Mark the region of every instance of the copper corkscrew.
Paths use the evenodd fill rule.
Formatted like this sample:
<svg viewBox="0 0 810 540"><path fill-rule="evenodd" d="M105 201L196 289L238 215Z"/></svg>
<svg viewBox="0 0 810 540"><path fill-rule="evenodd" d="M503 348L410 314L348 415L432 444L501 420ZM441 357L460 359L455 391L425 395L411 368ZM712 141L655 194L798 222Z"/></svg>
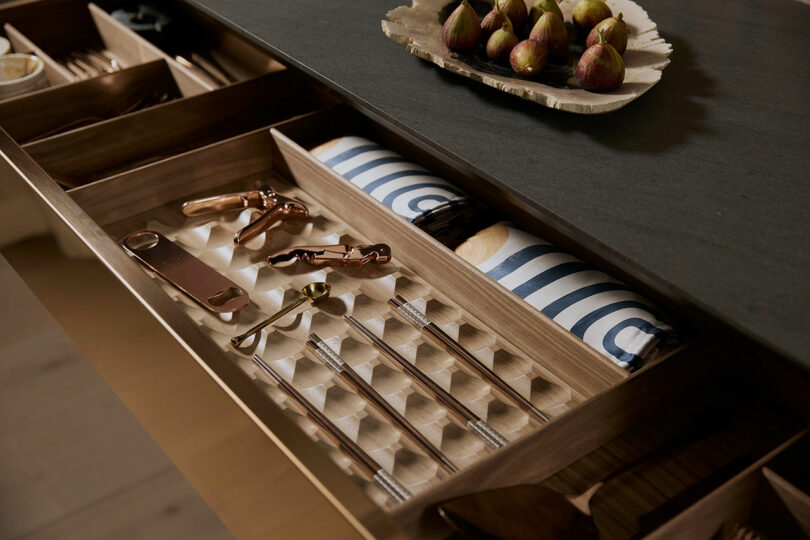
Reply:
<svg viewBox="0 0 810 540"><path fill-rule="evenodd" d="M251 191L219 195L190 201L183 204L182 209L183 214L190 217L242 210L249 208L253 208L263 211L259 216L234 235L234 242L237 246L241 246L265 232L276 223L282 220L290 218L305 218L309 215L307 207L299 201L282 195L268 187Z"/></svg>
<svg viewBox="0 0 810 540"><path fill-rule="evenodd" d="M272 266L282 266L292 264L299 261L318 266L360 266L372 263L377 264L383 264L391 261L391 248L385 244L378 244L354 246L347 244L325 246L299 246L282 250L267 257L267 262Z"/></svg>

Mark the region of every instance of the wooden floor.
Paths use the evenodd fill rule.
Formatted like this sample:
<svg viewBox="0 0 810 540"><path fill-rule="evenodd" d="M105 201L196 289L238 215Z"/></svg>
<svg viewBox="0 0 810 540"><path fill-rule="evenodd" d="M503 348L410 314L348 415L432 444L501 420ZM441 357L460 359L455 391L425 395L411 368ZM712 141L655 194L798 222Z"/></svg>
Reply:
<svg viewBox="0 0 810 540"><path fill-rule="evenodd" d="M0 289L4 300L0 307L0 488L0 538L192 538L213 540L232 537L229 532L106 384L10 266L0 256Z"/></svg>
<svg viewBox="0 0 810 540"><path fill-rule="evenodd" d="M84 371L95 369L104 381L96 393L113 391L160 447L147 450L127 441L125 432L113 426L102 432L93 427L105 418L105 408L91 402L90 390L64 408L77 417L74 425L44 420L31 430L31 445L45 458L53 448L56 434L75 439L76 448L64 449L82 462L82 467L69 467L67 458L56 453L45 474L52 475L65 485L87 482L89 492L60 498L43 498L39 484L21 476L15 484L26 486L25 501L44 501L28 509L40 529L70 510L74 526L84 531L79 537L162 537L161 531L148 529L152 520L144 517L151 505L158 505L155 493L166 492L175 502L156 509L167 518L191 514L188 492L140 463L141 456L162 449L196 491L236 538L358 538L357 533L295 467L97 260L64 258L52 239L36 239L3 249L2 253L93 366L85 364ZM111 464L85 459L84 455L112 440L120 443L120 456L133 461L116 488L131 486L142 491L120 491L120 508L125 508L127 499L142 500L142 509L122 510L117 530L95 530L81 512L90 502L92 487L97 480L118 474ZM59 356L37 368L32 364L4 361L0 378L0 433L5 434L7 425L26 423L22 415L30 398L24 385L14 384L29 370L40 375L31 384L41 385L41 393L48 396L53 388L72 387L75 367L61 364ZM4 441L0 449L0 473L25 474L30 450ZM166 537L219 538L227 532L210 514L191 518L201 529L187 534L166 528ZM0 522L5 523L7 513L22 513L4 498L0 502ZM19 332L32 327L39 317L15 321ZM56 530L43 533L49 537L70 537ZM108 493L103 504L114 504L112 493ZM112 461L111 453L104 450L98 453ZM30 345L16 344L20 351Z"/></svg>

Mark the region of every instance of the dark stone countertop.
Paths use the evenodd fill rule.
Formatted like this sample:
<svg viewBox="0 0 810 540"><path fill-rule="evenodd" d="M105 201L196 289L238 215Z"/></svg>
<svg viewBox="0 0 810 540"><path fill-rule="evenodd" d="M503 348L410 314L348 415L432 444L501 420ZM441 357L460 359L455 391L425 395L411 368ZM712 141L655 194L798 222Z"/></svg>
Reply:
<svg viewBox="0 0 810 540"><path fill-rule="evenodd" d="M810 100L810 6L795 0L718 0L713 2L650 0L640 2L675 50L660 82L644 96L615 113L590 117L550 110L449 73L412 56L382 34L380 22L388 10L411 0L353 0L349 2L314 0L190 0L265 45L281 59L324 81L356 104L390 120L432 146L469 165L499 187L528 203L549 223L628 271L647 276L670 294L685 299L751 337L810 368L810 290L807 270L810 266Z"/></svg>

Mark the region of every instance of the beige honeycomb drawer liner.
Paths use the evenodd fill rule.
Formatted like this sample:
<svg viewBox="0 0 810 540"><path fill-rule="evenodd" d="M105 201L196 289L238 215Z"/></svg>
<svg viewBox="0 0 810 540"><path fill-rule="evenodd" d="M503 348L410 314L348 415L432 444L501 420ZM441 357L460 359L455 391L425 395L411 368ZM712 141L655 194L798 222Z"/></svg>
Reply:
<svg viewBox="0 0 810 540"><path fill-rule="evenodd" d="M511 441L541 426L452 357L424 340L416 329L401 320L388 308L387 300L397 294L403 295L531 401L550 416L557 416L574 404L571 390L535 362L522 356L518 351L445 298L410 269L398 265L396 251L391 264L361 268L322 268L301 264L281 269L267 266L263 257L275 250L297 245L382 242L386 239L365 235L352 229L299 188L290 185L268 172L258 177L286 195L300 199L308 206L312 218L285 222L241 248L233 247L233 234L249 222L252 210L206 218L187 218L180 213L181 201L175 201L106 227L117 240L131 231L147 228L158 231L247 290L252 301L237 314L222 316L212 314L157 276L153 276L162 288L200 328L276 402L343 470L364 487L375 503L389 507L389 498L356 470L352 462L254 365L249 356L231 350L229 340L298 296L296 292L309 282L324 281L332 286L330 299L314 308L302 308L263 331L259 340L247 343L244 350L257 354L277 370L388 471L416 495L448 475L442 469L304 347L309 332L316 332L389 402L462 469L490 453L481 440L455 422L448 412L344 323L343 315L353 315ZM256 176L215 190L219 193L252 188Z"/></svg>

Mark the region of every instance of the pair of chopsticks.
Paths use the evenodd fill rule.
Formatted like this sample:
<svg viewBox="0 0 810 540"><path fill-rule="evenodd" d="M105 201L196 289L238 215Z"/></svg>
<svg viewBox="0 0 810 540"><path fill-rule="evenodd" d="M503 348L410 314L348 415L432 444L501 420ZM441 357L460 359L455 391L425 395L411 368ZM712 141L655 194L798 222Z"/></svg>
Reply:
<svg viewBox="0 0 810 540"><path fill-rule="evenodd" d="M345 452L360 469L367 475L368 479L375 483L391 496L394 501L401 502L408 500L411 496L410 492L404 487L390 474L386 471L366 452L333 423L329 418L320 411L305 397L296 390L294 386L287 381L257 355L253 355L252 359L259 367L277 383L278 387L302 408L310 419L323 430L338 447Z"/></svg>
<svg viewBox="0 0 810 540"><path fill-rule="evenodd" d="M330 347L313 332L306 343L309 349L359 393L365 398L381 413L397 426L440 465L447 471L451 473L457 472L458 468L434 445L421 433L400 413L390 404L368 383Z"/></svg>
<svg viewBox="0 0 810 540"><path fill-rule="evenodd" d="M377 349L409 375L425 390L431 394L452 414L478 436L493 448L500 448L507 444L508 440L471 411L448 392L442 388L415 366L409 362L395 350L353 317L345 315L344 319Z"/></svg>
<svg viewBox="0 0 810 540"><path fill-rule="evenodd" d="M467 365L489 383L498 389L519 407L541 422L548 422L549 418L529 401L456 341L448 335L416 308L401 296L397 296L389 300L389 305L393 306L402 317L426 336L448 353Z"/></svg>
<svg viewBox="0 0 810 540"><path fill-rule="evenodd" d="M410 493L392 476L292 386L260 358L254 355L253 360L259 367L275 380L279 387L305 410L307 415L368 475L369 479L386 491L395 501L402 502L411 497ZM354 317L344 316L346 322L377 349L409 375L461 422L493 448L501 448L509 441L407 360ZM308 348L323 362L370 402L379 411L402 430L420 447L446 470L452 473L458 470L452 462L348 365L343 359L316 334L311 333L307 342ZM548 417L504 381L496 374L402 297L398 296L389 300L389 304L404 318L447 352L470 367L519 406L540 421L548 421Z"/></svg>

